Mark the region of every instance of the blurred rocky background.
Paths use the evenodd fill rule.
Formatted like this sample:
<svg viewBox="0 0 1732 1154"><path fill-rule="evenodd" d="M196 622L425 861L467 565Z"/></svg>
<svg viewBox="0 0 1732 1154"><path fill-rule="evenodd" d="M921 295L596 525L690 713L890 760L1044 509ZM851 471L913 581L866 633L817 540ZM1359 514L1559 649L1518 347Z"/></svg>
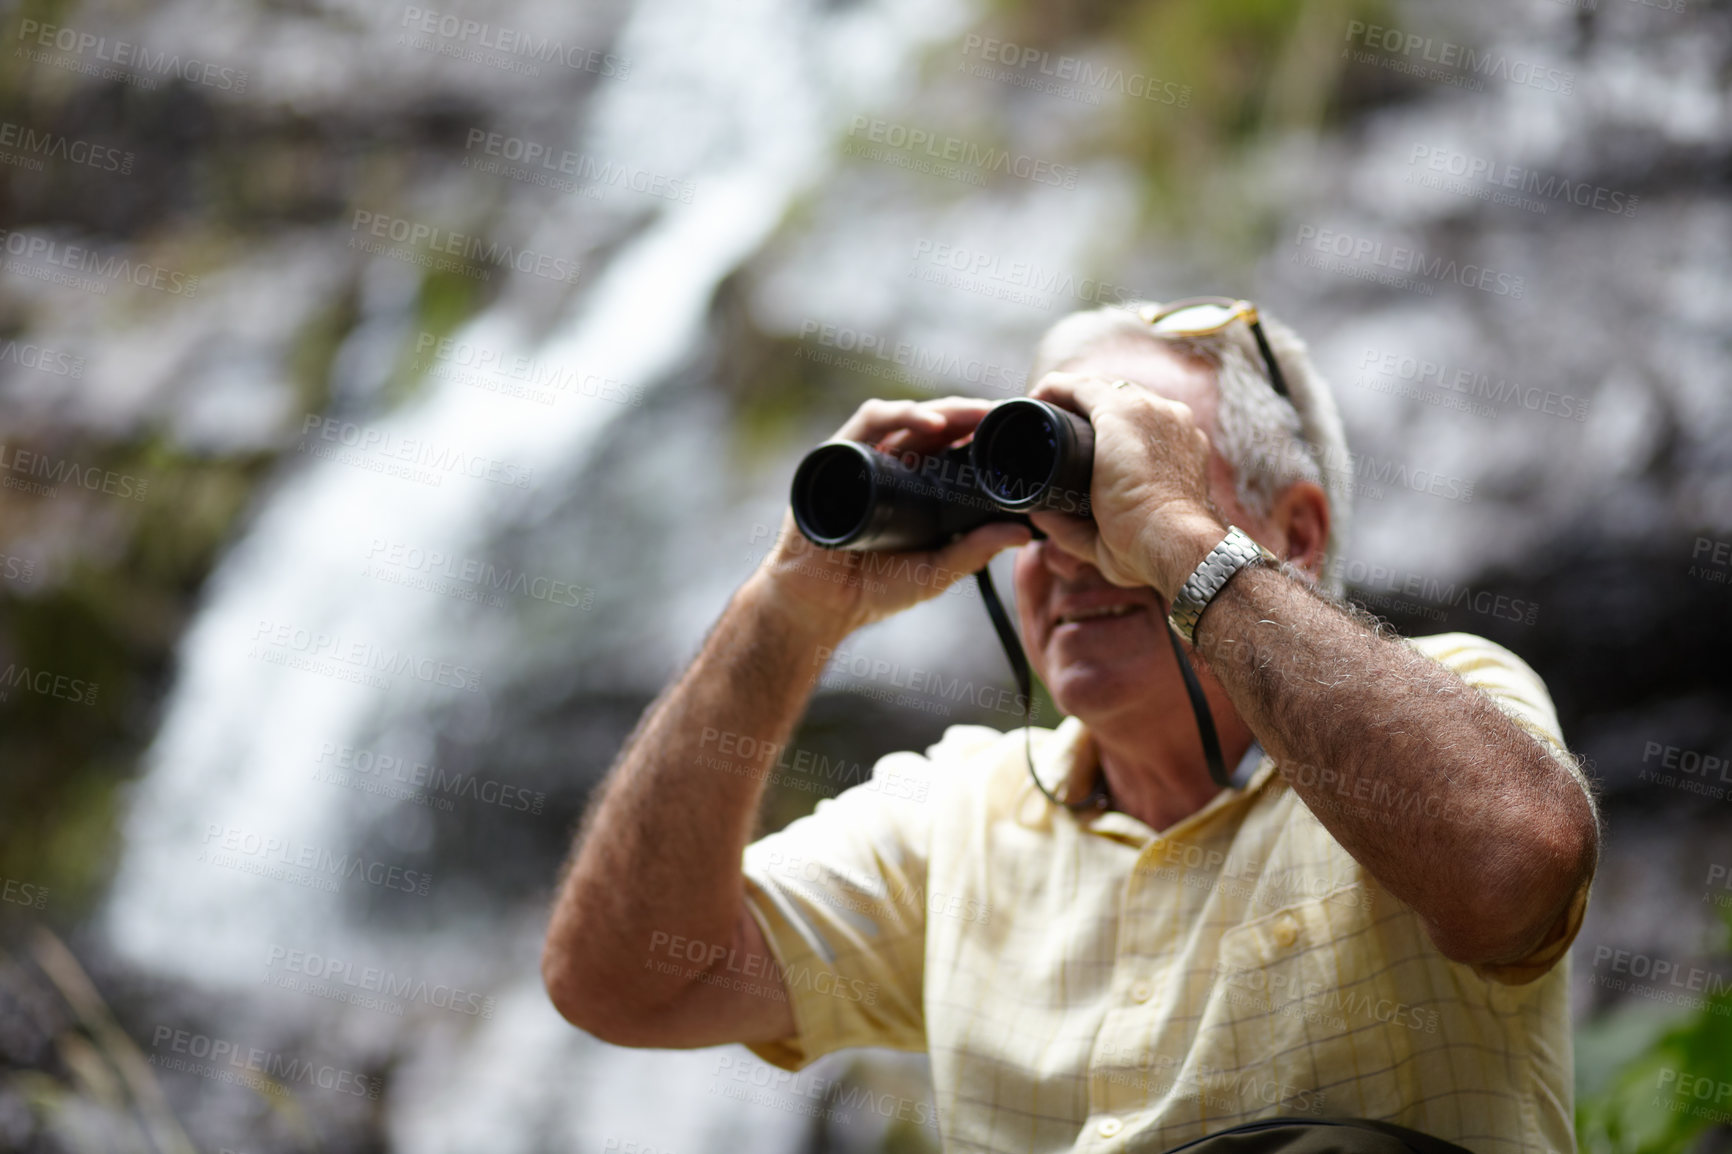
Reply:
<svg viewBox="0 0 1732 1154"><path fill-rule="evenodd" d="M1567 736L1603 784L1608 838L1589 919L1572 955L1584 1150L1729 1149L1732 965L1722 913L1732 902L1732 373L1732 4L1689 0L1027 2L619 0L416 6L333 0L8 4L0 17L0 1149L31 1151L933 1151L924 1062L881 1053L840 1055L782 1081L739 1048L677 1054L616 1051L566 1027L544 1002L535 966L545 904L575 818L631 725L771 541L793 462L867 397L1020 392L1035 337L1065 311L1139 297L1246 295L1299 328L1336 387L1355 453L1354 534L1341 566L1355 597L1411 634L1466 629L1509 645L1547 679ZM774 829L864 775L879 753L929 743L953 723L1018 724L983 692L885 704L878 685L833 672L795 743L815 756L777 776L764 819ZM980 606L964 587L855 639L854 651L979 688L1010 685Z"/></svg>

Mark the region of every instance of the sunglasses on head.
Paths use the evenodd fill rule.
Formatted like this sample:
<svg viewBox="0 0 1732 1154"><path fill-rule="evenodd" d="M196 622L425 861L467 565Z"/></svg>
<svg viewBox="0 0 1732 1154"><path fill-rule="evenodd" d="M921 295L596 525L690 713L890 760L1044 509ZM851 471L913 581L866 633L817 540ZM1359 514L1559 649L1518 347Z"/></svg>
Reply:
<svg viewBox="0 0 1732 1154"><path fill-rule="evenodd" d="M1261 325L1256 307L1250 301L1219 297L1199 297L1185 299L1162 305L1146 305L1136 313L1155 335L1180 339L1213 335L1236 321L1246 320L1266 364L1271 385L1279 396L1290 397L1281 371Z"/></svg>

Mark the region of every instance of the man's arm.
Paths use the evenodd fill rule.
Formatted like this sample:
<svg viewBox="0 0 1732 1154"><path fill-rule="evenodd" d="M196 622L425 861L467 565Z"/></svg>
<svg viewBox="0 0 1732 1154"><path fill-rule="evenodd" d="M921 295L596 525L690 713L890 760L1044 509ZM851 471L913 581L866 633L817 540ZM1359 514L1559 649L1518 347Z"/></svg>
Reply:
<svg viewBox="0 0 1732 1154"><path fill-rule="evenodd" d="M694 662L646 713L592 803L556 897L543 954L543 977L554 1004L567 1019L607 1041L625 1045L677 1047L784 1039L796 1032L788 1000L702 979L722 965L780 982L761 931L746 909L741 863L773 756L731 761L732 773L712 768L716 732L772 750L784 746L811 694L821 647L835 648L852 630L943 592L944 585L894 577L894 573L968 573L983 566L995 552L1028 540L1025 526L991 524L934 553L910 555L916 565L887 567L862 581L860 555L825 551L806 545L787 517L776 547L731 601ZM868 402L836 435L899 450L932 451L969 432L987 406L983 401L952 398L928 403Z"/></svg>
<svg viewBox="0 0 1732 1154"><path fill-rule="evenodd" d="M1458 963L1491 965L1523 958L1546 942L1593 871L1598 853L1597 823L1585 790L1565 765L1514 719L1454 673L1276 570L1256 565L1235 575L1209 605L1197 627L1197 649L1300 797L1342 846L1392 893L1419 913L1439 950Z"/></svg>
<svg viewBox="0 0 1732 1154"><path fill-rule="evenodd" d="M1586 791L1564 764L1495 704L1460 678L1283 573L1255 566L1237 573L1210 603L1196 630L1197 648L1241 715L1324 826L1383 886L1420 914L1439 950L1457 962L1485 966L1521 959L1556 937L1598 859L1598 828ZM1047 516L1036 518L1059 546L1094 563L1116 584L1153 586L1167 602L1227 530L1208 498L1209 445L1188 407L1145 391L1069 374L1052 374L1032 394L1088 413L1096 434L1092 498L1095 523ZM1388 798L1422 799L1407 809L1383 803Z"/></svg>
<svg viewBox="0 0 1732 1154"><path fill-rule="evenodd" d="M760 572L736 593L693 664L646 713L589 811L553 912L543 956L543 975L553 1003L567 1019L606 1040L625 1045L694 1045L785 1038L795 1029L787 1001L693 980L691 960L682 951L652 951L652 942L696 942L702 959L717 945L755 973L774 974L762 935L745 908L740 858L753 827L766 773L754 766L744 774L703 769L705 734L725 730L777 748L784 743L808 700L814 652L840 638L778 605L773 584Z"/></svg>

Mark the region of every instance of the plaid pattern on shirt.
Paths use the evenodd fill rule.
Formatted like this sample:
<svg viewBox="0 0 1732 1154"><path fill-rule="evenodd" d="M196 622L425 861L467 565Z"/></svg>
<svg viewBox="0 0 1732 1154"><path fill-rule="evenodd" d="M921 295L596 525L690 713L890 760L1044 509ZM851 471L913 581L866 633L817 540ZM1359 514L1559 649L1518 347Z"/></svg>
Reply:
<svg viewBox="0 0 1732 1154"><path fill-rule="evenodd" d="M744 851L748 903L782 969L798 1034L749 1048L765 1061L793 1071L838 1048L871 1045L930 1052L940 1129L947 1152L1158 1151L1252 1119L1282 1114L1388 1119L1482 1152L1574 1151L1567 949L1583 920L1586 884L1549 940L1517 964L1475 968L1448 961L1431 943L1417 914L1389 894L1337 843L1266 756L1248 781L1160 834L1125 813L1074 815L1042 799L1029 780L1022 734L955 725L927 753L883 757L871 778ZM1520 658L1485 640L1458 632L1409 642L1489 697L1582 776L1564 748L1546 687ZM1091 785L1096 762L1086 728L1073 717L1054 730L1034 729L1035 769L1054 791ZM1401 797L1376 782L1339 783L1337 803L1385 810L1391 823L1447 819L1447 793Z"/></svg>

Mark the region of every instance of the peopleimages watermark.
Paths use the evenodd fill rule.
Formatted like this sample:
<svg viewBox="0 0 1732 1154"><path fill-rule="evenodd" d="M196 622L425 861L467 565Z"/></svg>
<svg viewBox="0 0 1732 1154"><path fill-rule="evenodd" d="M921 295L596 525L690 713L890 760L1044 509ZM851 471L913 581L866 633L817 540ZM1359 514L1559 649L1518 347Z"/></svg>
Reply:
<svg viewBox="0 0 1732 1154"><path fill-rule="evenodd" d="M1594 983L1608 989L1632 994L1652 1000L1720 1014L1732 1013L1714 1000L1732 990L1732 981L1720 972L1683 964L1658 955L1600 945L1595 947L1592 960Z"/></svg>
<svg viewBox="0 0 1732 1154"><path fill-rule="evenodd" d="M305 415L297 451L324 460L434 486L441 485L446 476L457 475L522 489L530 487L534 468L472 453L457 447L423 439L405 437L387 429L310 413Z"/></svg>
<svg viewBox="0 0 1732 1154"><path fill-rule="evenodd" d="M98 683L69 675L12 662L0 671L0 703L10 701L13 691L29 693L74 704L93 705L98 700Z"/></svg>
<svg viewBox="0 0 1732 1154"><path fill-rule="evenodd" d="M1732 908L1732 872L1725 863L1711 863L1707 872L1703 900L1722 908Z"/></svg>
<svg viewBox="0 0 1732 1154"><path fill-rule="evenodd" d="M1286 778L1301 794L1310 808L1337 811L1355 810L1390 825L1416 822L1421 820L1460 824L1463 818L1446 794L1436 791L1429 793L1393 785L1386 777L1358 774L1329 767L1296 762L1282 762L1281 769ZM1212 663L1219 663L1212 650L1208 655Z"/></svg>
<svg viewBox="0 0 1732 1154"><path fill-rule="evenodd" d="M1435 622L1445 621L1449 610L1462 610L1493 619L1531 626L1537 622L1538 603L1475 586L1470 582L1444 581L1434 577L1355 559L1336 557L1329 563L1328 576L1339 579L1348 586L1352 599L1381 612L1394 611L1419 616Z"/></svg>
<svg viewBox="0 0 1732 1154"><path fill-rule="evenodd" d="M744 559L753 567L759 566L770 553L779 548L793 559L792 570L804 576L876 594L888 592L891 579L941 591L940 595L978 601L980 594L972 573L929 562L913 562L903 555L873 550L838 550L816 545L796 528L789 529L785 543L780 529L758 522L753 528L747 541L757 548L748 551ZM906 488L922 488L917 480ZM918 454L904 454L904 462Z"/></svg>
<svg viewBox="0 0 1732 1154"><path fill-rule="evenodd" d="M866 553L859 551L834 551L815 545L796 529L790 529L788 539L790 552L796 559L791 567L793 572L818 580L881 595L889 590L888 583L865 576L864 569ZM747 551L743 559L754 570L779 546L782 536L778 530L770 544ZM749 540L754 544L769 537L772 531L770 527L759 523L754 528Z"/></svg>
<svg viewBox="0 0 1732 1154"><path fill-rule="evenodd" d="M467 800L482 805L539 816L544 811L545 794L471 773L445 770L426 762L416 761L362 747L341 746L325 741L315 759L314 781L419 804L445 812L454 810L454 800Z"/></svg>
<svg viewBox="0 0 1732 1154"><path fill-rule="evenodd" d="M270 619L258 619L248 655L268 663L298 669L377 688L390 688L392 678L404 675L430 685L479 693L482 688L482 670L401 648L382 646L366 640L349 638Z"/></svg>
<svg viewBox="0 0 1732 1154"><path fill-rule="evenodd" d="M885 1092L874 1092L870 1087L838 1079L776 1069L754 1059L739 1059L721 1054L709 1093L752 1104L847 1125L859 1117L869 1115L910 1123L938 1134L938 1115L934 1104Z"/></svg>
<svg viewBox="0 0 1732 1154"><path fill-rule="evenodd" d="M149 486L149 480L104 468L0 443L0 488L51 498L58 496L62 486L139 501L144 500Z"/></svg>
<svg viewBox="0 0 1732 1154"><path fill-rule="evenodd" d="M524 355L421 330L416 337L414 370L428 372L428 376L552 406L561 394L589 398L634 407L643 405L643 387L607 377L566 361Z"/></svg>
<svg viewBox="0 0 1732 1154"><path fill-rule="evenodd" d="M1344 887L1334 879L1302 871L1266 869L1266 864L1254 858L1238 857L1216 847L1168 839L1160 852L1146 853L1137 863L1134 870L1165 880L1176 881L1185 888L1213 891L1263 906L1284 906L1311 900L1325 900L1350 908L1370 909L1373 901L1372 891L1361 883Z"/></svg>
<svg viewBox="0 0 1732 1154"><path fill-rule="evenodd" d="M955 705L963 703L1021 718L1027 709L1031 722L1038 720L1039 702L1031 702L1026 695L991 683L977 684L964 676L946 675L940 671L873 658L849 650L820 646L814 653L814 664L829 667L815 674L813 680L823 688L832 690L843 689L874 700L949 717ZM861 688L858 681L867 681L869 687Z"/></svg>
<svg viewBox="0 0 1732 1154"><path fill-rule="evenodd" d="M244 70L221 65L190 56L183 59L178 52L157 51L131 41L115 39L66 26L25 19L20 23L17 39L34 45L15 49L14 55L69 71L130 84L145 90L153 90L166 78L242 95L248 90L248 73ZM54 49L58 56L43 49Z"/></svg>
<svg viewBox="0 0 1732 1154"><path fill-rule="evenodd" d="M1699 579L1709 584L1727 585L1732 571L1732 541L1719 540L1707 537L1697 536L1693 545L1688 575Z"/></svg>
<svg viewBox="0 0 1732 1154"><path fill-rule="evenodd" d="M1313 1087L1296 1085L1269 1076L1256 1067L1233 1069L1192 1062L1182 1056L1159 1054L1151 1056L1145 1046L1107 1042L1096 1048L1096 1059L1108 1069L1101 1075L1108 1083L1166 1097L1195 1100L1208 1111L1221 1114L1241 1112L1248 1101L1276 1107L1284 1114L1303 1113L1316 1116L1324 1113L1328 1092ZM1250 995L1229 989L1221 995L1230 1005L1249 1001ZM1315 1012L1301 1012L1292 1016L1321 1019Z"/></svg>
<svg viewBox="0 0 1732 1154"><path fill-rule="evenodd" d="M732 774L759 777L786 788L811 792L836 783L845 788L858 788L897 799L925 802L930 784L923 778L891 771L875 773L864 763L758 738L717 727L704 727L700 736L700 752L696 762L700 767Z"/></svg>
<svg viewBox="0 0 1732 1154"><path fill-rule="evenodd" d="M1020 396L1027 383L1027 371L905 341L896 341L877 333L807 318L800 327L800 340L807 343L798 353L802 358L830 366L841 367L932 391L944 386L933 377L944 377L964 381L980 389ZM813 341L820 347L809 347Z"/></svg>
<svg viewBox="0 0 1732 1154"><path fill-rule="evenodd" d="M1192 87L1108 64L1095 64L1079 57L1053 54L1044 50L971 33L965 39L957 71L1091 105L1102 104L1102 93L1115 93L1122 97L1184 108L1191 106Z"/></svg>
<svg viewBox="0 0 1732 1154"><path fill-rule="evenodd" d="M148 1064L159 1069L190 1073L217 1081L243 1086L270 1097L283 1096L297 1086L318 1088L378 1101L384 1087L384 1080L325 1064L318 1064L286 1054L166 1025L157 1025L153 1032Z"/></svg>
<svg viewBox="0 0 1732 1154"><path fill-rule="evenodd" d="M1369 347L1363 351L1355 384L1374 392L1397 395L1432 405L1456 410L1484 419L1495 420L1504 408L1517 408L1580 423L1587 419L1590 402L1585 398L1525 384L1477 370Z"/></svg>
<svg viewBox="0 0 1732 1154"><path fill-rule="evenodd" d="M1382 500L1388 490L1401 490L1466 503L1473 500L1474 484L1466 478L1392 458L1299 442L1289 438L1278 441L1264 433L1252 435L1252 442L1279 457L1307 457L1326 473L1332 474L1354 495L1373 500Z"/></svg>
<svg viewBox="0 0 1732 1154"><path fill-rule="evenodd" d="M595 589L580 584L497 566L490 561L447 553L375 536L368 548L361 575L391 584L494 607L505 605L501 595L540 601L567 608L586 610L593 608Z"/></svg>
<svg viewBox="0 0 1732 1154"><path fill-rule="evenodd" d="M68 243L21 231L0 229L0 268L18 275L98 295L106 295L111 284L118 283L190 298L198 295L199 277L153 263L111 254L105 256L89 246Z"/></svg>
<svg viewBox="0 0 1732 1154"><path fill-rule="evenodd" d="M1052 308L1057 301L1074 301L1086 305L1118 305L1143 296L1137 290L1101 279L1048 268L1025 261L1006 259L1000 254L920 237L915 243L910 277L928 283L1045 310Z"/></svg>
<svg viewBox="0 0 1732 1154"><path fill-rule="evenodd" d="M38 910L45 909L49 892L48 888L39 884L8 877L0 877L0 901Z"/></svg>
<svg viewBox="0 0 1732 1154"><path fill-rule="evenodd" d="M984 185L990 175L1008 176L1056 187L1075 189L1080 169L944 134L924 128L857 115L852 119L843 153L975 185Z"/></svg>
<svg viewBox="0 0 1732 1154"><path fill-rule="evenodd" d="M1539 215L1547 214L1552 203L1564 203L1633 218L1640 198L1620 191L1482 157L1441 146L1415 144L1410 152L1405 182L1499 205L1506 205Z"/></svg>
<svg viewBox="0 0 1732 1154"><path fill-rule="evenodd" d="M1465 263L1441 256L1428 256L1423 250L1310 224L1302 224L1297 232L1290 261L1310 268L1428 295L1435 295L1435 283L1450 283L1513 299L1524 299L1527 289L1524 277L1476 263Z"/></svg>
<svg viewBox="0 0 1732 1154"><path fill-rule="evenodd" d="M777 1001L786 1001L788 994L806 991L874 1007L880 990L879 983L846 978L829 969L805 965L783 966L766 953L742 957L733 945L715 944L659 930L653 932L643 968L667 976L674 976Z"/></svg>
<svg viewBox="0 0 1732 1154"><path fill-rule="evenodd" d="M34 580L35 560L0 551L0 580L15 581L21 584L29 584Z"/></svg>
<svg viewBox="0 0 1732 1154"><path fill-rule="evenodd" d="M1725 799L1732 786L1732 757L1719 756L1655 741L1646 741L1637 778L1638 782L1667 786L1686 792L1717 800Z"/></svg>
<svg viewBox="0 0 1732 1154"><path fill-rule="evenodd" d="M1487 78L1569 96L1574 93L1574 73L1512 57L1500 51L1486 51L1439 38L1351 19L1347 24L1342 58L1358 63L1375 65L1389 70L1475 91L1484 91Z"/></svg>
<svg viewBox="0 0 1732 1154"><path fill-rule="evenodd" d="M796 528L789 528L785 547L781 528L757 522L747 539L754 546L742 558L751 569L760 566L773 551L781 548L793 559L790 567L793 572L825 582L863 590L873 594L883 594L889 590L889 582L871 574L894 576L922 587L938 589L941 596L979 602L980 593L977 581L969 580L974 574L939 565L905 566L878 551L835 550L816 545Z"/></svg>
<svg viewBox="0 0 1732 1154"><path fill-rule="evenodd" d="M610 1136L603 1141L602 1154L671 1154L671 1151L634 1140L622 1139L616 1136Z"/></svg>
<svg viewBox="0 0 1732 1154"><path fill-rule="evenodd" d="M85 359L17 338L12 338L0 343L0 365L11 364L39 371L50 375L74 378L82 377L86 364Z"/></svg>
<svg viewBox="0 0 1732 1154"><path fill-rule="evenodd" d="M1302 979L1279 968L1235 968L1217 960L1213 971L1218 982L1228 988L1228 1001L1253 1011L1289 1014L1338 1030L1346 1027L1349 1019L1359 1022L1373 1022L1433 1034L1440 1032L1440 1011L1415 1006L1396 999L1376 996L1376 991L1344 989L1338 984ZM1233 997L1234 990L1251 992L1262 997Z"/></svg>
<svg viewBox="0 0 1732 1154"><path fill-rule="evenodd" d="M1669 1091L1669 1096L1655 1095L1650 1104L1661 1107L1675 1113L1682 1113L1714 1123L1732 1123L1732 1082L1721 1081L1710 1076L1694 1074L1671 1066L1664 1066L1658 1071L1655 1089Z"/></svg>
<svg viewBox="0 0 1732 1154"><path fill-rule="evenodd" d="M459 987L398 974L391 969L377 966L363 966L313 951L273 944L269 947L263 984L401 1017L412 1004L488 1020L494 1017L497 998Z"/></svg>
<svg viewBox="0 0 1732 1154"><path fill-rule="evenodd" d="M474 171L504 175L521 183L552 188L560 192L598 198L607 187L623 187L654 198L692 204L695 194L695 183L523 137L481 128L469 129L464 150L481 156L465 156L461 166Z"/></svg>
<svg viewBox="0 0 1732 1154"><path fill-rule="evenodd" d="M28 171L44 171L47 162L56 160L98 171L130 175L136 156L131 152L46 130L42 130L0 119L0 163Z"/></svg>
<svg viewBox="0 0 1732 1154"><path fill-rule="evenodd" d="M350 248L416 265L490 282L493 269L520 272L557 283L576 282L583 266L577 259L555 256L490 240L478 234L465 233L395 215L357 209L352 214Z"/></svg>
<svg viewBox="0 0 1732 1154"><path fill-rule="evenodd" d="M356 854L341 853L290 838L264 834L246 827L209 822L197 860L206 864L297 884L327 892L339 892L345 882L357 880L380 888L424 897L429 894L433 875L428 871L411 869Z"/></svg>
<svg viewBox="0 0 1732 1154"><path fill-rule="evenodd" d="M623 79L631 73L631 62L622 56L506 25L483 22L409 5L400 20L399 45L531 76L541 76L543 65L570 71Z"/></svg>

